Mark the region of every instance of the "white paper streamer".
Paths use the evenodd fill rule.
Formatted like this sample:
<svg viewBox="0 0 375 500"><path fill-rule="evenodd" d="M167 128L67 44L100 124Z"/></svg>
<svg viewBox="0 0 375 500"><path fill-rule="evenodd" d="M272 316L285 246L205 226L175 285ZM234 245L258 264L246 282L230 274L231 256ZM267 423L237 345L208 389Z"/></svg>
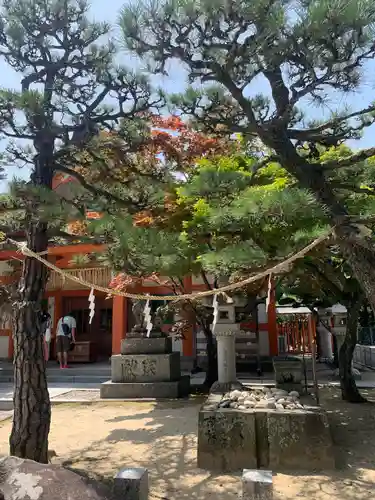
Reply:
<svg viewBox="0 0 375 500"><path fill-rule="evenodd" d="M266 310L268 313L269 306L270 306L272 291L272 274L269 275L268 288L266 302Z"/></svg>
<svg viewBox="0 0 375 500"><path fill-rule="evenodd" d="M92 288L89 295L89 311L90 309L89 318L89 324L91 325L93 319L95 314L95 298L94 289Z"/></svg>
<svg viewBox="0 0 375 500"><path fill-rule="evenodd" d="M146 303L144 310L144 317L146 324L147 333L147 337L149 337L153 327L152 318L151 313L150 300L147 300Z"/></svg>
<svg viewBox="0 0 375 500"><path fill-rule="evenodd" d="M213 305L212 303L213 309L213 322L211 326L212 332L213 333L215 332L215 328L219 317L219 311L218 296L216 293L213 297Z"/></svg>

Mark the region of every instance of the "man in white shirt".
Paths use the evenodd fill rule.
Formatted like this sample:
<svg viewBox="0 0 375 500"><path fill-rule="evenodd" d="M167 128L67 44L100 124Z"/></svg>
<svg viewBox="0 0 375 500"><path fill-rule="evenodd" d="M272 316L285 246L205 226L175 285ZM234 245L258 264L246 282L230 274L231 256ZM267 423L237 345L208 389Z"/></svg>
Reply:
<svg viewBox="0 0 375 500"><path fill-rule="evenodd" d="M76 325L76 321L71 313L59 319L57 326L56 334L57 354L61 369L68 368L68 352L70 351L70 347L71 343L75 343Z"/></svg>

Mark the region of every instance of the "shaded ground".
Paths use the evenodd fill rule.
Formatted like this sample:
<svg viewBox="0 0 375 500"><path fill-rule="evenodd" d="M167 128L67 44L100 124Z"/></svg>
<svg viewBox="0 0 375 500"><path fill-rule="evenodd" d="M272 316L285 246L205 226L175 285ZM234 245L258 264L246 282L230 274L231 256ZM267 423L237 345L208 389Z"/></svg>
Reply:
<svg viewBox="0 0 375 500"><path fill-rule="evenodd" d="M57 456L54 461L94 477L110 479L118 469L124 466L144 466L150 470L151 499L186 500L236 500L241 490L240 475L216 476L196 468L196 431L198 410L202 400L196 398L186 402L145 403L141 402L126 403L70 404L52 407L53 418L50 439L50 449L56 450ZM324 475L310 475L278 474L274 477L276 499L347 500L369 500L375 498L375 405L348 405L340 400L338 390L333 388L321 390L321 399L330 414L334 439L337 449L338 470ZM7 421L0 424L0 453L5 454L8 450L7 444L11 422ZM371 390L364 393L375 401L375 391Z"/></svg>

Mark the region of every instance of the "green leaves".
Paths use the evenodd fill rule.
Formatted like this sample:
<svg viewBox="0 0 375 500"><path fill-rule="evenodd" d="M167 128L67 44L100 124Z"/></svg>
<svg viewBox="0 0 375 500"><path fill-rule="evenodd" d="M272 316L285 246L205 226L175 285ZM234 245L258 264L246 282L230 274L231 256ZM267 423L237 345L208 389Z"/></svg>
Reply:
<svg viewBox="0 0 375 500"><path fill-rule="evenodd" d="M147 276L156 273L162 276L183 277L199 267L194 263L194 253L189 241L180 238L177 234L161 231L160 229L135 227L131 218L120 219L108 216L99 221L95 221L91 226L97 234L102 234L109 241L108 256L114 269L136 276Z"/></svg>

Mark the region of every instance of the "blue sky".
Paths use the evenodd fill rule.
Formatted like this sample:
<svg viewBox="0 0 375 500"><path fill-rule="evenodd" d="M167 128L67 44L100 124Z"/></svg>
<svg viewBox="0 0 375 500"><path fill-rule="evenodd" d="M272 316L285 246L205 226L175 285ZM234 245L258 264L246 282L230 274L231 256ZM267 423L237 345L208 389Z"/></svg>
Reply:
<svg viewBox="0 0 375 500"><path fill-rule="evenodd" d="M375 64L371 64L363 76L363 84L361 90L354 95L350 95L344 98L340 95L337 99L333 98L331 104L333 110L346 104L355 109L359 109L367 107L374 98L375 78ZM112 23L116 23L119 11L127 0L91 0L91 9L93 17L97 20L105 20ZM168 77L163 77L159 83L168 91L181 91L184 87L185 83L183 73L175 68L175 72ZM4 88L11 88L18 89L20 80L19 76L13 72L5 63L0 61L1 85ZM366 132L360 141L356 141L350 144L354 148L363 148L375 146L374 133L374 127L370 127ZM26 168L21 170L16 167L7 168L8 181L14 176L26 178L29 174ZM306 109L307 114L318 116L323 111L315 109L308 105ZM0 183L0 191L6 190L6 180ZM261 92L263 87L259 83L259 89L254 90ZM124 61L126 64L126 56L124 53ZM0 143L0 148L4 146Z"/></svg>

